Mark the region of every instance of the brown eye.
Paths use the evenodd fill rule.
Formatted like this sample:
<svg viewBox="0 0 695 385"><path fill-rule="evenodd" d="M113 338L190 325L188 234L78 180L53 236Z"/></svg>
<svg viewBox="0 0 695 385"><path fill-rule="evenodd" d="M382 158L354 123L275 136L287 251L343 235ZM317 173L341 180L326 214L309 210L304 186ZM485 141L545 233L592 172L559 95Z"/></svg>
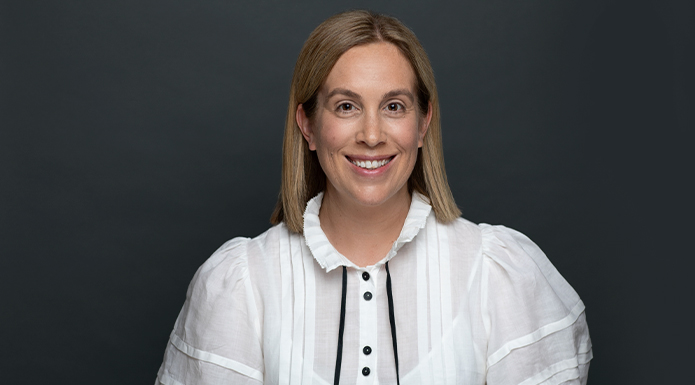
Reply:
<svg viewBox="0 0 695 385"><path fill-rule="evenodd" d="M338 107L340 111L347 112L345 111L350 111L353 109L353 105L349 103L343 103Z"/></svg>
<svg viewBox="0 0 695 385"><path fill-rule="evenodd" d="M398 103L389 103L387 107L388 110L394 112L398 111L402 109L402 105Z"/></svg>

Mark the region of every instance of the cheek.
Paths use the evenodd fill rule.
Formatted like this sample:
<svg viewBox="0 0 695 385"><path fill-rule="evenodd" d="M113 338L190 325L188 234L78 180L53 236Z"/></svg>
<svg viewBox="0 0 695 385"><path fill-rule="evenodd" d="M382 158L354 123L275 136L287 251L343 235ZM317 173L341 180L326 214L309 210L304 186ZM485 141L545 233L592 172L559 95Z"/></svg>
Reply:
<svg viewBox="0 0 695 385"><path fill-rule="evenodd" d="M395 130L397 140L402 147L407 150L411 150L422 146L422 141L420 132L417 125L412 122L410 124L399 127L396 132Z"/></svg>
<svg viewBox="0 0 695 385"><path fill-rule="evenodd" d="M347 132L343 126L327 123L321 125L317 137L316 147L322 152L326 153L332 156L335 154L336 150L346 145L347 141Z"/></svg>
<svg viewBox="0 0 695 385"><path fill-rule="evenodd" d="M336 152L339 147L336 135L328 130L323 130L316 138L315 144L315 148L318 156L323 164L327 162L331 162L334 157L336 156Z"/></svg>

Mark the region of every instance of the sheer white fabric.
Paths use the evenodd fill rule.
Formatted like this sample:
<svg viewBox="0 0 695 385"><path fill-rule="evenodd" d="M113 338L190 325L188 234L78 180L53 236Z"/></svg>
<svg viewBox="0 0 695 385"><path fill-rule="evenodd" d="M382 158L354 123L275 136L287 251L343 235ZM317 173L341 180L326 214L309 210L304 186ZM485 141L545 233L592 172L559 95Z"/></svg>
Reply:
<svg viewBox="0 0 695 385"><path fill-rule="evenodd" d="M388 260L392 279L401 384L532 385L585 384L592 352L582 301L534 243L522 234L502 226L477 225L461 218L449 224L438 223L425 197L414 193L410 210L401 233L388 255L376 265L360 269L334 249L321 229L318 216L322 194L310 201L305 212L304 236L290 232L281 223L254 239L236 238L223 245L201 266L190 284L186 300L172 332L156 384L174 385L221 384L333 384L341 306L342 266L348 266L346 310L341 384L395 384L396 371L389 323L385 265ZM373 294L371 301L362 297L367 290ZM363 352L366 345L372 349L370 355ZM370 374L363 376L363 368L369 368Z"/></svg>

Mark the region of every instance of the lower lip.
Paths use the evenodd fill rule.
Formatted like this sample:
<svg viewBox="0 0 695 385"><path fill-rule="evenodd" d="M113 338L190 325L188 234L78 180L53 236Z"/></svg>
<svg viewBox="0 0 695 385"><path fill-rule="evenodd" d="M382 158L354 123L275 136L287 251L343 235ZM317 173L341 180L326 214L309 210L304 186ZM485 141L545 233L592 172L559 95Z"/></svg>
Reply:
<svg viewBox="0 0 695 385"><path fill-rule="evenodd" d="M354 171L361 175L366 176L377 176L387 171L396 158L395 156L386 164L378 168L374 169L367 169L360 167L356 165L346 158L346 160L352 167Z"/></svg>

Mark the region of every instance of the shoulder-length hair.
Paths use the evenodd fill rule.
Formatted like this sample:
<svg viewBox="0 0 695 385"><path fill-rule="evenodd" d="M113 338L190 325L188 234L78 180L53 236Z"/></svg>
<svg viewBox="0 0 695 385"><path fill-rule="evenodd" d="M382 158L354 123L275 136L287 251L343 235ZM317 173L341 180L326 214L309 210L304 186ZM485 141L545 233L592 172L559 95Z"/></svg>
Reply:
<svg viewBox="0 0 695 385"><path fill-rule="evenodd" d="M413 32L395 18L360 10L341 13L333 16L321 23L310 35L303 47L296 63L292 80L284 134L281 191L270 223L277 224L283 222L292 232L303 233L303 215L307 202L326 188L326 178L315 152L311 151L296 122L297 108L301 103L308 118L313 118L317 108L317 94L338 59L352 47L378 42L386 42L395 45L410 63L416 75L416 88L418 107L422 116L426 116L430 102L432 107L432 117L412 173L408 181L409 192L416 191L428 197L438 221L448 222L460 216L461 212L455 203L447 181L444 165L441 136L439 104L433 71L427 55Z"/></svg>

